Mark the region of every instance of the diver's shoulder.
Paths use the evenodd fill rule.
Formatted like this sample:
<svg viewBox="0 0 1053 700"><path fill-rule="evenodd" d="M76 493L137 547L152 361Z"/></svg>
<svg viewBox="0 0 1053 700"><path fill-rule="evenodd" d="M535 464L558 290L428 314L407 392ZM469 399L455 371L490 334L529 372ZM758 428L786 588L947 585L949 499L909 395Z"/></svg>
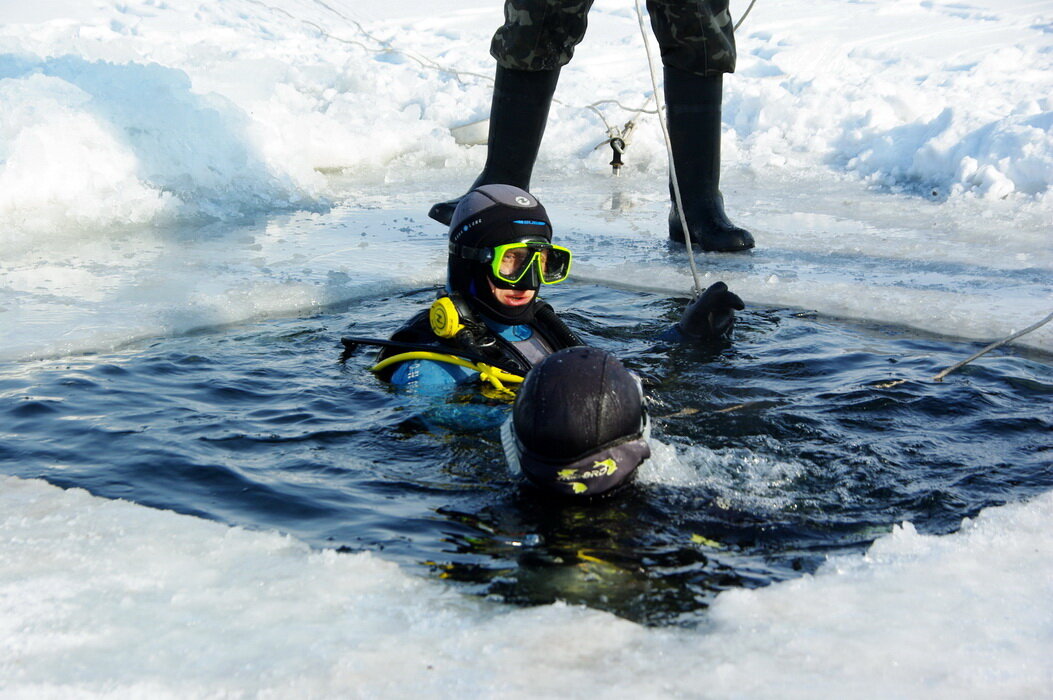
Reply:
<svg viewBox="0 0 1053 700"><path fill-rule="evenodd" d="M436 338L429 321L429 309L422 309L409 319L392 334L391 339L395 341L410 342L434 342Z"/></svg>

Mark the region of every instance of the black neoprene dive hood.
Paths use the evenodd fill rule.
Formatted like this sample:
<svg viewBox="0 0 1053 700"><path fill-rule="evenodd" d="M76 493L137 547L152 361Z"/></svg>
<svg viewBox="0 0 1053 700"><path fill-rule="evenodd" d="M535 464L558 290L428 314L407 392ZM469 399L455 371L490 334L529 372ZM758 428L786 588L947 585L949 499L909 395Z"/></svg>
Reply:
<svg viewBox="0 0 1053 700"><path fill-rule="evenodd" d="M466 194L460 201L453 214L449 231L450 254L448 260L447 291L460 293L465 300L483 314L502 323L513 324L527 323L533 320L537 297L529 304L513 309L505 306L496 300L488 284L488 280L500 288L539 289L540 280L534 268L523 280L513 285L494 278L489 264L463 258L455 252L459 246L481 249L525 240L552 241L552 228L545 209L532 194L513 186L496 184L480 186Z"/></svg>
<svg viewBox="0 0 1053 700"><path fill-rule="evenodd" d="M502 442L509 465L521 470L531 483L545 491L573 497L590 497L604 495L629 483L639 465L650 456L647 419L640 382L615 357L600 349L582 346L561 350L546 357L529 372L516 397L511 416L502 428Z"/></svg>

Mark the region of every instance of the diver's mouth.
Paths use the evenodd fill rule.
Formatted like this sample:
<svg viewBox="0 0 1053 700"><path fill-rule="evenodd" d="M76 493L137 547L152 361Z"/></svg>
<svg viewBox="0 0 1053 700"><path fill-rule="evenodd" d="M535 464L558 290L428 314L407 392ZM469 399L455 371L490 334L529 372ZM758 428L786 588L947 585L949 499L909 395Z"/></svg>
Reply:
<svg viewBox="0 0 1053 700"><path fill-rule="evenodd" d="M502 300L506 305L513 306L523 306L529 304L534 296L532 291L527 290L525 291L509 291L504 294Z"/></svg>

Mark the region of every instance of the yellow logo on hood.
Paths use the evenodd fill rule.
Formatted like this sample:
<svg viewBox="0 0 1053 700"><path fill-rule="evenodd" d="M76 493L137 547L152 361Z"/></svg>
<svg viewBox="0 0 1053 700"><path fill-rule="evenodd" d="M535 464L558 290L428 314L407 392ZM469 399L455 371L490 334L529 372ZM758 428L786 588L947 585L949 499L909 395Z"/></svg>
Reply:
<svg viewBox="0 0 1053 700"><path fill-rule="evenodd" d="M594 476L612 475L617 471L618 467L616 462L612 457L605 460L596 462L595 462L592 469L584 475L587 479Z"/></svg>
<svg viewBox="0 0 1053 700"><path fill-rule="evenodd" d="M557 479L561 481L572 481L578 479L588 479L605 476L612 476L618 469L617 463L613 458L609 458L602 461L596 461L590 470L580 472L573 469L564 469L557 472Z"/></svg>

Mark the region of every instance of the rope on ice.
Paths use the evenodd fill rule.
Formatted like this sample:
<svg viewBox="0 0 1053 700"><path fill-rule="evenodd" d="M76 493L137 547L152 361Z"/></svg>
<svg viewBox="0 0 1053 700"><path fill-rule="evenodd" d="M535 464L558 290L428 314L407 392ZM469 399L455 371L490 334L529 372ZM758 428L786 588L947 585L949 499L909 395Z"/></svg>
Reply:
<svg viewBox="0 0 1053 700"><path fill-rule="evenodd" d="M964 360L942 371L933 377L932 381L937 382L941 382L947 375L984 355L989 352L1024 335L1034 331L1053 320L1053 311L1042 320L997 342L991 344Z"/></svg>
<svg viewBox="0 0 1053 700"><path fill-rule="evenodd" d="M1043 319L1022 330L1012 334L983 348L969 357L945 369L932 377L931 382L942 382L947 375L970 363L995 349L1036 330L1053 320L1053 311ZM906 383L909 379L899 379L874 385L878 388L891 388Z"/></svg>
<svg viewBox="0 0 1053 700"><path fill-rule="evenodd" d="M635 0L635 7L649 66L649 70L661 127L666 147L669 164L670 176L673 189L675 202L682 225L689 264L693 279L694 293L696 297L702 292L701 284L696 265L690 236L688 223L684 210L674 160L673 151L666 121L663 114L663 105L658 96L658 83L653 59L641 8L640 0Z"/></svg>

